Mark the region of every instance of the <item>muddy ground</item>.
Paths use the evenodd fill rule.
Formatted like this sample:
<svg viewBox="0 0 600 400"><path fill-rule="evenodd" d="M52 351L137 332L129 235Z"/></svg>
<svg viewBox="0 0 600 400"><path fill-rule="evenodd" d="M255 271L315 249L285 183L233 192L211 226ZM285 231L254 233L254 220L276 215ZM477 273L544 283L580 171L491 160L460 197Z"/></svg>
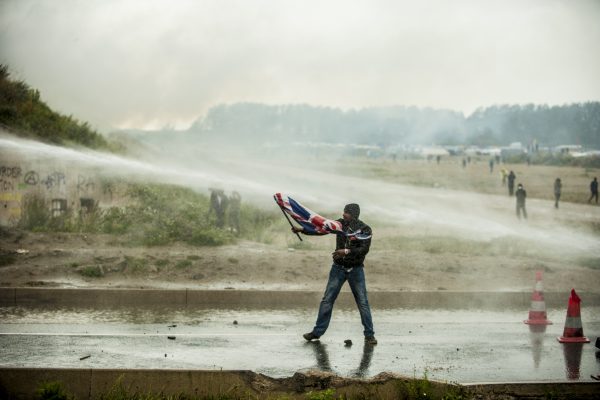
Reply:
<svg viewBox="0 0 600 400"><path fill-rule="evenodd" d="M600 206L587 204L589 178L600 171L573 167L502 165L508 169L514 169L530 190L528 200L529 221L520 221L515 217L514 199L507 196L497 170L490 174L486 159L476 160L466 169L461 168L458 158L442 159L441 165L423 160L398 162L366 161L362 174L366 180L354 181L349 178L339 178L362 185L366 182L391 182L406 186L383 186L378 189L392 190L402 207L398 215L420 214L423 222L395 217L386 219L369 212L369 204L365 204L365 219L373 228L375 236L365 264L368 288L376 291L429 290L470 291L530 291L534 283L534 271L543 269L545 290L567 292L572 288L582 291L597 291L600 280ZM330 255L335 243L334 237L305 237L302 243L289 232L289 227L282 216L281 224L269 231L261 241L239 241L235 244L218 247L196 247L180 243L162 247L134 247L125 237L97 234L31 232L13 228L0 229L0 286L107 287L150 288L323 290L331 263ZM563 177L565 200L556 210L552 198L552 183L555 176ZM457 217L472 216L472 220L452 221L445 225L435 222ZM491 233L485 223L488 219L495 229L502 233ZM576 247L583 240L587 241L584 247ZM389 208L395 204L381 203Z"/></svg>
<svg viewBox="0 0 600 400"><path fill-rule="evenodd" d="M221 247L196 247L180 244L163 247L133 247L120 245L118 237L107 235L26 232L14 229L4 231L0 240L4 263L0 270L0 286L11 286L170 288L219 289L231 288L240 289L323 290L328 275L333 238L308 239L308 244L290 247L285 243L268 244L245 241ZM369 290L388 291L418 290L483 291L529 291L534 283L534 270L544 270L545 291L568 291L572 286L581 291L596 291L600 280L600 268L586 261L581 265L556 257L546 257L534 252L528 254L527 249L513 248L501 243L498 247L486 246L486 251L473 251L467 246L459 246L441 239L428 245L416 240L408 241L405 248L396 249L392 246L374 244L365 264Z"/></svg>

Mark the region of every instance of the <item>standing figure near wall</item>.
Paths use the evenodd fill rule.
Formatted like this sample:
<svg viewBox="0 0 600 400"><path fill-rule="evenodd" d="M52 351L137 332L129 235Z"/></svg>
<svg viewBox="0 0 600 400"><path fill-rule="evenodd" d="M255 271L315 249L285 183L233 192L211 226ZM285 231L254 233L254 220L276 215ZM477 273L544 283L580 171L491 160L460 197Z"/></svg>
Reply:
<svg viewBox="0 0 600 400"><path fill-rule="evenodd" d="M233 191L230 197L229 202L229 225L232 230L238 235L240 234L240 222L241 200L241 195L237 191Z"/></svg>
<svg viewBox="0 0 600 400"><path fill-rule="evenodd" d="M210 189L211 193L210 200L210 204L209 217L214 212L216 219L216 226L219 228L223 228L225 224L225 215L227 210L228 204L228 199L223 190L221 189Z"/></svg>

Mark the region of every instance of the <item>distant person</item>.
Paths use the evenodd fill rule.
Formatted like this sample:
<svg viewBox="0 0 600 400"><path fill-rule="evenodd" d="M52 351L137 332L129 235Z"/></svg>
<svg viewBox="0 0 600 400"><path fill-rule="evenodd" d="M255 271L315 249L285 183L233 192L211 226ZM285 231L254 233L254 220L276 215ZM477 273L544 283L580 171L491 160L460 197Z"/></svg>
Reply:
<svg viewBox="0 0 600 400"><path fill-rule="evenodd" d="M557 177L554 183L554 188L555 204L555 208L558 209L559 207L559 200L561 195L562 187L561 179Z"/></svg>
<svg viewBox="0 0 600 400"><path fill-rule="evenodd" d="M218 215L218 210L220 209L219 190L210 188L210 193L211 191L210 198L210 206L208 215L210 216L211 214L215 213L215 215Z"/></svg>
<svg viewBox="0 0 600 400"><path fill-rule="evenodd" d="M225 215L228 205L228 199L223 190L219 189L210 189L211 193L210 200L210 204L209 217L214 211L216 218L216 226L219 228L223 228L225 223Z"/></svg>
<svg viewBox="0 0 600 400"><path fill-rule="evenodd" d="M490 159L489 162L490 173L493 173L494 164L494 160L492 159Z"/></svg>
<svg viewBox="0 0 600 400"><path fill-rule="evenodd" d="M224 191L220 191L219 195L220 203L220 211L217 215L217 226L222 229L225 225L225 217L228 209L229 203L229 199L227 195L225 195Z"/></svg>
<svg viewBox="0 0 600 400"><path fill-rule="evenodd" d="M348 281L360 314L364 332L364 339L366 344L376 345L377 341L374 335L373 325L370 306L368 301L364 267L364 260L370 249L372 231L370 227L360 220L360 208L358 204L351 203L346 205L343 211L343 218L336 220L341 223L343 232L351 233L356 232L361 232L369 236L366 240L357 239L337 233L336 242L336 250L332 253L333 261L324 295L321 301L315 326L312 331L304 334L304 339L308 341L317 340L327 331L332 316L333 306L344 283ZM292 227L293 233L316 234L299 227Z"/></svg>
<svg viewBox="0 0 600 400"><path fill-rule="evenodd" d="M598 202L598 186L597 177L594 177L590 184L590 187L591 195L588 201L588 203L591 203L591 201L594 197L595 199L596 205Z"/></svg>
<svg viewBox="0 0 600 400"><path fill-rule="evenodd" d="M234 191L231 196L229 202L229 227L239 235L240 231L240 223L241 201L241 195L236 191Z"/></svg>
<svg viewBox="0 0 600 400"><path fill-rule="evenodd" d="M502 186L505 186L506 184L507 177L508 175L508 171L504 168L503 167L501 171L502 181Z"/></svg>
<svg viewBox="0 0 600 400"><path fill-rule="evenodd" d="M466 168L467 162L465 158L463 158L462 161L462 165L463 169Z"/></svg>
<svg viewBox="0 0 600 400"><path fill-rule="evenodd" d="M526 192L522 184L519 183L515 194L516 198L516 210L517 216L520 220L521 216L521 210L524 218L527 219L527 214L525 205L526 197Z"/></svg>
<svg viewBox="0 0 600 400"><path fill-rule="evenodd" d="M509 196L513 196L514 188L514 184L516 177L516 176L512 170L511 170L507 178L508 182L508 188Z"/></svg>
<svg viewBox="0 0 600 400"><path fill-rule="evenodd" d="M436 156L436 161L438 165L440 164L441 156L439 155Z"/></svg>
<svg viewBox="0 0 600 400"><path fill-rule="evenodd" d="M471 158L469 155L467 158L467 163L470 164L471 162Z"/></svg>

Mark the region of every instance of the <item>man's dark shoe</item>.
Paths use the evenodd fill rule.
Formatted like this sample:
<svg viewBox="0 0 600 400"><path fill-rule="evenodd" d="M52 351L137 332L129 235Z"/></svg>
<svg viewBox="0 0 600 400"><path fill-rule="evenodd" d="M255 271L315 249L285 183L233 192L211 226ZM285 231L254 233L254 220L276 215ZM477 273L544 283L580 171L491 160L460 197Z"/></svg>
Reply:
<svg viewBox="0 0 600 400"><path fill-rule="evenodd" d="M314 335L313 332L311 332L303 334L304 339L306 339L308 341L314 340L318 340L319 338L319 336Z"/></svg>
<svg viewBox="0 0 600 400"><path fill-rule="evenodd" d="M373 336L366 336L365 339L365 344L374 345L376 345L378 343L375 337Z"/></svg>

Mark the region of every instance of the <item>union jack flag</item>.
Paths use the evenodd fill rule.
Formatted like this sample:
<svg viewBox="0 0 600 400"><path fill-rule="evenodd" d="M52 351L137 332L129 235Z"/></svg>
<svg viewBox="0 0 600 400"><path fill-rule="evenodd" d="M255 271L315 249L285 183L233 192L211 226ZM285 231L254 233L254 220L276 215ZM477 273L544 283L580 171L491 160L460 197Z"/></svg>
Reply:
<svg viewBox="0 0 600 400"><path fill-rule="evenodd" d="M277 192L274 196L275 201L284 212L294 219L297 223L301 225L307 233L318 234L322 235L331 233L334 234L339 234L350 237L353 239L369 239L371 235L362 234L362 231L350 232L344 232L341 222L334 220L328 219L318 214L304 206L290 197Z"/></svg>

